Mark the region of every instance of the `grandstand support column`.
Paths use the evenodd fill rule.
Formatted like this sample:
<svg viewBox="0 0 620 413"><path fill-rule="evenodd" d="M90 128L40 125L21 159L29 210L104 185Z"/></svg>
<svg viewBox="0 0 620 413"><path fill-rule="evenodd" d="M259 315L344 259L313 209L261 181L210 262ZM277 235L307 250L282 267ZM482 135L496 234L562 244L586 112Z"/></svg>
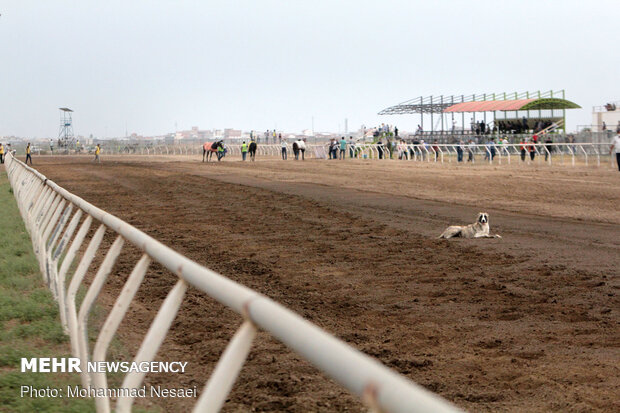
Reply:
<svg viewBox="0 0 620 413"><path fill-rule="evenodd" d="M454 135L456 131L455 128L456 130L454 123L454 112L452 112L451 115L451 124L450 126L452 135ZM454 97L452 94L451 99L451 106L454 105Z"/></svg>
<svg viewBox="0 0 620 413"><path fill-rule="evenodd" d="M465 116L463 111L462 114L462 122L463 134L465 130ZM464 99L464 95L461 96L462 102L466 101Z"/></svg>
<svg viewBox="0 0 620 413"><path fill-rule="evenodd" d="M531 116L529 110L527 110L527 119L529 120ZM526 91L526 98L529 99L530 97L529 91ZM526 129L529 129L529 121L528 124L528 128ZM527 130L524 131L527 132Z"/></svg>
<svg viewBox="0 0 620 413"><path fill-rule="evenodd" d="M420 111L420 125L423 132L424 127L423 116L424 114L422 108ZM423 98L424 97L420 96L420 105L424 104L423 103Z"/></svg>
<svg viewBox="0 0 620 413"><path fill-rule="evenodd" d="M445 130L444 121L444 115L443 111L440 112L441 120L441 130L442 134L443 134ZM440 97L440 101L442 108L443 106L443 95L441 95Z"/></svg>
<svg viewBox="0 0 620 413"><path fill-rule="evenodd" d="M493 119L494 129L496 125L496 111L493 111ZM495 101L496 99L496 95L497 94L493 93L493 96L492 100ZM497 131L499 134L499 127ZM500 159L500 164L501 162L501 157Z"/></svg>
<svg viewBox="0 0 620 413"><path fill-rule="evenodd" d="M554 117L554 113L553 109L550 110L551 113L550 116L552 120ZM553 90L550 90L550 97L553 98Z"/></svg>
<svg viewBox="0 0 620 413"><path fill-rule="evenodd" d="M472 112L472 119L471 123L473 127L472 129L472 133L474 132L476 125L476 112ZM474 93L472 96L472 101L476 101L476 96Z"/></svg>
<svg viewBox="0 0 620 413"><path fill-rule="evenodd" d="M483 114L483 118L485 126L486 129L488 126L487 122L486 111L484 111ZM486 93L484 93L483 96L483 101L486 101Z"/></svg>
<svg viewBox="0 0 620 413"><path fill-rule="evenodd" d="M433 101L433 97L431 94L430 100L431 106L430 110L431 114L431 135L433 135L434 122L433 117L433 106L432 108Z"/></svg>
<svg viewBox="0 0 620 413"><path fill-rule="evenodd" d="M564 134L566 134L566 109L562 109L563 124L562 127ZM563 88L561 91L563 101L565 98L565 91Z"/></svg>

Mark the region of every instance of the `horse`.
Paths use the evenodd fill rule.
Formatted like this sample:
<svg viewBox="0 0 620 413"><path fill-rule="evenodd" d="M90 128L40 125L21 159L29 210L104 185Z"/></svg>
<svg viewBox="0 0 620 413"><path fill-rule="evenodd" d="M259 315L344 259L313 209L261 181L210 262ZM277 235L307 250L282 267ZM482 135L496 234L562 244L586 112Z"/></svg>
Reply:
<svg viewBox="0 0 620 413"><path fill-rule="evenodd" d="M306 145L304 141L302 140L298 140L293 143L293 150L295 158L295 160L299 160L299 154L301 151L302 159L303 160L305 160L305 153Z"/></svg>
<svg viewBox="0 0 620 413"><path fill-rule="evenodd" d="M202 161L205 162L205 154L208 163L209 161L213 155L213 153L217 153L218 148L222 146L223 145L223 141L219 141L215 142L212 142L214 143L208 142L203 144L203 157Z"/></svg>
<svg viewBox="0 0 620 413"><path fill-rule="evenodd" d="M249 143L248 151L250 156L250 160L253 161L255 161L256 152L257 148L257 143L253 141Z"/></svg>

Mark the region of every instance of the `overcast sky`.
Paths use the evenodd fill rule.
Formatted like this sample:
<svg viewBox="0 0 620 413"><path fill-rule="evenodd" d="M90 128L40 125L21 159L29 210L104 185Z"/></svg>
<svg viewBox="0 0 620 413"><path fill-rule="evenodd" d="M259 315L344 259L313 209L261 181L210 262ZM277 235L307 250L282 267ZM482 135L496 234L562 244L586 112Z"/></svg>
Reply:
<svg viewBox="0 0 620 413"><path fill-rule="evenodd" d="M397 125L403 130L414 130L418 116L377 116L380 109L420 95L487 93L509 91L566 89L566 97L584 108L567 112L569 129L591 122L591 107L620 99L620 23L620 0L421 1L294 1L221 1L105 0L55 1L0 0L0 136L57 137L60 105L74 109L75 134L103 136L123 136L126 130L149 136L198 126L202 129L233 127L242 129L299 131L310 127L314 115L316 131L343 131L345 117L351 130L384 122Z"/></svg>

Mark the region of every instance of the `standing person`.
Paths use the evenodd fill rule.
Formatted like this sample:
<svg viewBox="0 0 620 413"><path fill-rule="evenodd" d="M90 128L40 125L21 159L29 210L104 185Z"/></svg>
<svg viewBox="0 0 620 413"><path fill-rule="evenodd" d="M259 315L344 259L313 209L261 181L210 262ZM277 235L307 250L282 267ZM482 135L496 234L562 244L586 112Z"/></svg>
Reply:
<svg viewBox="0 0 620 413"><path fill-rule="evenodd" d="M100 162L100 144L97 144L95 148L95 159L94 157L93 162L101 163Z"/></svg>
<svg viewBox="0 0 620 413"><path fill-rule="evenodd" d="M464 145L462 140L460 140L458 144L456 149L457 153L457 162L461 163L462 161L463 163L463 153Z"/></svg>
<svg viewBox="0 0 620 413"><path fill-rule="evenodd" d="M497 143L497 148L498 154L502 155L502 154L506 153L503 139L500 137L499 136Z"/></svg>
<svg viewBox="0 0 620 413"><path fill-rule="evenodd" d="M532 161L534 161L536 154L535 143L536 143L535 141L529 145L528 148L530 155L531 162Z"/></svg>
<svg viewBox="0 0 620 413"><path fill-rule="evenodd" d="M30 160L30 163L32 167L31 149L30 143L28 143L26 149L26 164L28 164L28 160Z"/></svg>
<svg viewBox="0 0 620 413"><path fill-rule="evenodd" d="M330 154L331 154L330 158L334 160L338 159L337 158L338 143L335 138L332 138L330 144Z"/></svg>
<svg viewBox="0 0 620 413"><path fill-rule="evenodd" d="M280 132L278 135L279 142L282 142L282 136Z"/></svg>
<svg viewBox="0 0 620 413"><path fill-rule="evenodd" d="M0 164L4 164L4 148L1 142L0 144Z"/></svg>
<svg viewBox="0 0 620 413"><path fill-rule="evenodd" d="M439 156L439 152L438 141L436 140L434 140L432 147L432 148L434 152L435 162L437 162Z"/></svg>
<svg viewBox="0 0 620 413"><path fill-rule="evenodd" d="M287 160L287 146L286 139L282 139L280 134L281 144L281 148L282 160Z"/></svg>
<svg viewBox="0 0 620 413"><path fill-rule="evenodd" d="M344 161L346 152L347 144L346 140L344 136L342 136L340 142L340 143L339 159Z"/></svg>
<svg viewBox="0 0 620 413"><path fill-rule="evenodd" d="M276 136L277 138L276 130L274 129L272 134L273 140L273 144L276 144Z"/></svg>
<svg viewBox="0 0 620 413"><path fill-rule="evenodd" d="M620 133L620 120L619 120L617 125L616 132L619 133Z"/></svg>
<svg viewBox="0 0 620 413"><path fill-rule="evenodd" d="M251 161L255 161L256 152L257 148L257 143L253 140L252 140L249 145L248 151L249 151Z"/></svg>
<svg viewBox="0 0 620 413"><path fill-rule="evenodd" d="M399 131L397 127L395 125L394 130L394 136L396 137L400 136L398 135L399 133Z"/></svg>
<svg viewBox="0 0 620 413"><path fill-rule="evenodd" d="M244 142L243 140L242 146L241 144L241 149L242 161L245 161L246 159L247 154L248 150L248 145L245 140Z"/></svg>
<svg viewBox="0 0 620 413"><path fill-rule="evenodd" d="M620 170L620 130L619 130L614 138L610 147L610 156L615 149L615 154L619 172Z"/></svg>
<svg viewBox="0 0 620 413"><path fill-rule="evenodd" d="M217 155L218 163L225 155L225 147L223 141L221 141L221 143L217 148Z"/></svg>
<svg viewBox="0 0 620 413"><path fill-rule="evenodd" d="M550 135L545 141L546 146L545 144L546 149L545 154L545 162L549 161L548 160L548 158L553 150L554 149L552 145L554 143Z"/></svg>
<svg viewBox="0 0 620 413"><path fill-rule="evenodd" d="M348 144L349 144L349 152L350 158L354 158L355 156L355 141L354 141L352 136L350 136Z"/></svg>
<svg viewBox="0 0 620 413"><path fill-rule="evenodd" d="M491 138L489 145L490 147L491 161L493 161L496 154L495 138Z"/></svg>
<svg viewBox="0 0 620 413"><path fill-rule="evenodd" d="M455 119L453 117L452 122L452 134L454 134L456 130L456 127L457 123Z"/></svg>
<svg viewBox="0 0 620 413"><path fill-rule="evenodd" d="M521 159L524 163L525 160L526 154L526 143L525 139L522 139L520 143L520 155Z"/></svg>
<svg viewBox="0 0 620 413"><path fill-rule="evenodd" d="M468 162L470 162L474 163L474 155L475 145L472 139L469 140L468 149Z"/></svg>

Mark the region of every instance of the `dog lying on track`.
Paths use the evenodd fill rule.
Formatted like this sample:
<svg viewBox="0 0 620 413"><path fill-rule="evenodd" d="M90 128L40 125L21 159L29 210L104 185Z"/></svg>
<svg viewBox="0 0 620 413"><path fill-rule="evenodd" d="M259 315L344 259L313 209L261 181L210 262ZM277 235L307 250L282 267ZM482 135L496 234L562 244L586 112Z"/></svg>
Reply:
<svg viewBox="0 0 620 413"><path fill-rule="evenodd" d="M453 237L472 238L501 238L501 236L496 234L491 236L489 233L488 213L482 212L478 214L477 222L466 226L450 226L437 238L443 238L448 239Z"/></svg>

